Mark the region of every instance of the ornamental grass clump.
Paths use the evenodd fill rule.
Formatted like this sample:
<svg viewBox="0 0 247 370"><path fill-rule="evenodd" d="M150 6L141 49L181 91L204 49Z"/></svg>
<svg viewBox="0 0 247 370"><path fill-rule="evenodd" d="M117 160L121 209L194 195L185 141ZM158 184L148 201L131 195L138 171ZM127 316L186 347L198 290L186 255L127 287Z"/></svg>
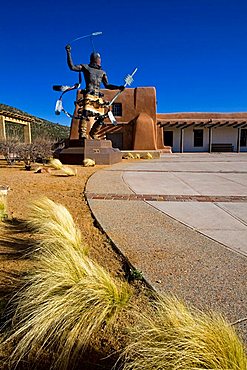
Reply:
<svg viewBox="0 0 247 370"><path fill-rule="evenodd" d="M4 220L7 216L6 200L5 198L7 197L3 196L0 193L0 221Z"/></svg>
<svg viewBox="0 0 247 370"><path fill-rule="evenodd" d="M86 167L91 167L95 166L96 162L95 164L95 161L89 158L85 158L83 161L83 166Z"/></svg>
<svg viewBox="0 0 247 370"><path fill-rule="evenodd" d="M7 195L9 188L8 186L0 186L0 222L8 217L7 204Z"/></svg>
<svg viewBox="0 0 247 370"><path fill-rule="evenodd" d="M144 154L142 158L145 159L150 159L148 160L153 159L153 157L151 153L147 152L148 153Z"/></svg>
<svg viewBox="0 0 247 370"><path fill-rule="evenodd" d="M245 353L243 344L237 335L234 329L221 315L214 313L203 313L194 309L190 309L183 303L173 297L159 298L152 312L139 316L139 324L130 329L130 343L127 347L124 354L125 362L123 368L125 370L135 369L136 370L162 369L187 370L191 369L232 370L247 370L247 358Z"/></svg>
<svg viewBox="0 0 247 370"><path fill-rule="evenodd" d="M91 349L99 338L103 338L106 333L117 325L119 314L127 307L131 294L130 285L120 280L115 280L107 271L87 257L79 248L78 238L81 238L72 222L72 218L65 208L45 198L34 203L30 220L42 237L41 249L35 255L36 259L35 270L29 278L26 286L18 293L13 301L15 308L13 312L12 328L0 346L0 352L11 343L15 343L14 349L8 357L8 365L11 369L17 367L20 362L30 364L34 367L42 360L42 356L47 352L53 354L50 368L62 370L74 368L89 345ZM57 240L57 248L55 244Z"/></svg>
<svg viewBox="0 0 247 370"><path fill-rule="evenodd" d="M51 159L49 163L51 167L55 169L56 170L61 170L63 174L67 175L68 176L76 176L77 174L77 170L67 166L64 166L59 159Z"/></svg>
<svg viewBox="0 0 247 370"><path fill-rule="evenodd" d="M12 334L5 339L2 346L14 341L16 345L8 360L10 368L14 368L21 361L27 361L32 359L32 364L38 363L44 350L57 353L52 362L52 369L73 369L82 354L89 345L93 348L94 338L98 336L104 336L104 332L115 324L119 314L129 301L130 295L129 287L123 282L114 280L107 271L86 257L83 258L75 251L66 257L66 252L62 253L62 257L53 255L40 258L39 269L32 277L28 286L18 294L18 305L15 313Z"/></svg>
<svg viewBox="0 0 247 370"><path fill-rule="evenodd" d="M61 170L62 170L63 174L65 174L67 176L76 176L77 174L77 169L73 169L67 166L63 166Z"/></svg>
<svg viewBox="0 0 247 370"><path fill-rule="evenodd" d="M39 246L39 250L43 252L47 251L47 250L59 253L63 249L69 250L73 249L81 252L87 253L87 247L85 242L83 242L81 231L76 225L70 212L62 205L54 202L46 197L40 199L33 202L30 208L28 223L36 232L42 236Z"/></svg>
<svg viewBox="0 0 247 370"><path fill-rule="evenodd" d="M134 159L134 155L130 152L126 153L128 154L125 154L123 158L126 159Z"/></svg>
<svg viewBox="0 0 247 370"><path fill-rule="evenodd" d="M63 165L59 159L52 158L54 159L51 159L49 163L51 167L52 167L57 170L61 170L63 166Z"/></svg>

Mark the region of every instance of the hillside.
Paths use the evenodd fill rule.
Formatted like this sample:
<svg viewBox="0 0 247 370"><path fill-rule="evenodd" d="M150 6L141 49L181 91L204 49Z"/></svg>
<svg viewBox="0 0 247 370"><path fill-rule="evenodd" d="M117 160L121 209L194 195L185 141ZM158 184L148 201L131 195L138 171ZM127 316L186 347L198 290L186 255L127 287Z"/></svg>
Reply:
<svg viewBox="0 0 247 370"><path fill-rule="evenodd" d="M33 118L33 122L31 122L32 138L34 139L37 137L44 136L48 137L47 136L51 139L56 140L64 139L69 137L70 127L51 122L47 120L34 116L28 113L14 107L4 104L0 104L0 111L7 111L28 117Z"/></svg>

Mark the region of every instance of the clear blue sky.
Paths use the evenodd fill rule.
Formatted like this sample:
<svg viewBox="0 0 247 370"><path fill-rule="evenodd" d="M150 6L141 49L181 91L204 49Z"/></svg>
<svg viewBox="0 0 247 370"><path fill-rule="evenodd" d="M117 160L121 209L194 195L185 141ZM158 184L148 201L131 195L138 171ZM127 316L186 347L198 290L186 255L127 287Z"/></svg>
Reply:
<svg viewBox="0 0 247 370"><path fill-rule="evenodd" d="M247 0L126 0L121 2L110 0L80 1L54 0L16 1L3 1L1 5L0 32L1 36L0 81L0 103L8 104L40 117L64 124L70 124L70 119L63 115L55 116L54 107L58 94L52 90L52 84L72 84L77 81L77 73L70 71L67 66L64 46L72 39L101 30L104 34L95 38L95 46L102 56L102 65L107 74L110 83L122 84L125 75L138 67L133 86L155 86L157 90L158 113L191 111L226 112L247 111ZM72 53L75 64L88 63L91 50L90 39L84 39L73 44ZM64 103L67 110L72 111L75 92L67 94Z"/></svg>

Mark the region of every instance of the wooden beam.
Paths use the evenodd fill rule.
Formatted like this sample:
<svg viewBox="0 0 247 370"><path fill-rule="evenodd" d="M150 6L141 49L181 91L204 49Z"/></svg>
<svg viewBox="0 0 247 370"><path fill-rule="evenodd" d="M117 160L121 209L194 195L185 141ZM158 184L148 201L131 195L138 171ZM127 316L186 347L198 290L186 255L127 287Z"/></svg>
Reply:
<svg viewBox="0 0 247 370"><path fill-rule="evenodd" d="M24 125L28 125L29 121L26 121L15 118L9 117L5 117L5 122L15 123Z"/></svg>
<svg viewBox="0 0 247 370"><path fill-rule="evenodd" d="M183 129L189 126L188 125L187 123L183 123L176 125L175 129L176 128L178 128Z"/></svg>
<svg viewBox="0 0 247 370"><path fill-rule="evenodd" d="M216 128L220 127L218 123L210 124L211 123L207 124L203 127L208 128L213 128L218 127Z"/></svg>
<svg viewBox="0 0 247 370"><path fill-rule="evenodd" d="M165 123L161 123L160 126L161 127L169 127L170 126L170 122L169 121Z"/></svg>
<svg viewBox="0 0 247 370"><path fill-rule="evenodd" d="M29 122L33 122L35 119L32 117L27 116L16 113L15 112L7 111L2 110L1 112L0 110L0 115L4 116L6 118L10 118L17 119L23 121Z"/></svg>
<svg viewBox="0 0 247 370"><path fill-rule="evenodd" d="M245 126L247 122L245 121L242 122L237 124L235 124L234 123L233 128L240 128L244 126L244 124Z"/></svg>
<svg viewBox="0 0 247 370"><path fill-rule="evenodd" d="M230 122L228 121L223 122L225 123L220 123L219 126L219 128L223 127L228 126Z"/></svg>

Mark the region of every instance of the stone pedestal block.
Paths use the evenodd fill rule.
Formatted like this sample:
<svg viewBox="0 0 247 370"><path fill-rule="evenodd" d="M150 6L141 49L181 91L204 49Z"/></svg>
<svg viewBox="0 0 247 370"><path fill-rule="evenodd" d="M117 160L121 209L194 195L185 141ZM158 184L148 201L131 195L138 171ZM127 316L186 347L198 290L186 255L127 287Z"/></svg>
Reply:
<svg viewBox="0 0 247 370"><path fill-rule="evenodd" d="M59 157L60 161L64 164L73 164L82 165L85 158L89 158L95 161L96 164L101 165L109 165L123 161L122 160L122 154L120 150L112 147L112 142L109 140L85 140L83 145L79 140L69 141L69 147L65 148L59 153Z"/></svg>
<svg viewBox="0 0 247 370"><path fill-rule="evenodd" d="M84 158L89 158L95 161L96 164L101 165L111 165L122 161L122 154L120 150L115 148L112 148L112 142L109 140L85 140L85 145Z"/></svg>

